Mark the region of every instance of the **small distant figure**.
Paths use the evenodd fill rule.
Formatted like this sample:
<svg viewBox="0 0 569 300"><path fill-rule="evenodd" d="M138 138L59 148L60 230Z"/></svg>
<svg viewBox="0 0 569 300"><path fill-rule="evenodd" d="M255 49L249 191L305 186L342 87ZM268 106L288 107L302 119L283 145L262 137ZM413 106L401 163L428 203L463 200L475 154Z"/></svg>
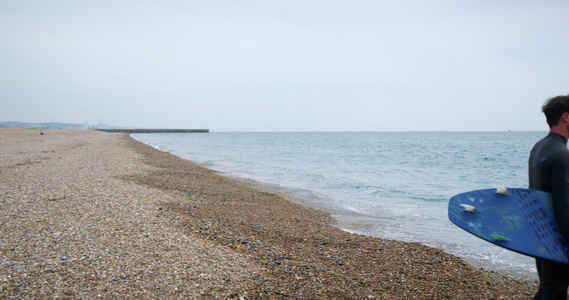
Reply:
<svg viewBox="0 0 569 300"><path fill-rule="evenodd" d="M39 133L39 135L44 135L42 130L40 130Z"/></svg>

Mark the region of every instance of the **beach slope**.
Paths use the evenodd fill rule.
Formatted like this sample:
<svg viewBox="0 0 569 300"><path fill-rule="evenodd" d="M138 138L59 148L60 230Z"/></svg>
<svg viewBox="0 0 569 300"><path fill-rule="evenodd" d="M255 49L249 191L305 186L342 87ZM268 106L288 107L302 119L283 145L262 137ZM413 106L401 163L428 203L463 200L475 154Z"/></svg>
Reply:
<svg viewBox="0 0 569 300"><path fill-rule="evenodd" d="M282 196L220 175L213 171L135 141L126 134L76 130L44 131L44 136L27 129L0 129L0 298L55 298L72 299L113 298L166 299L184 298L197 299L407 299L497 299L529 299L538 287L533 283L486 271L470 266L457 257L418 243L407 243L351 234L336 228L334 220L326 213L290 202Z"/></svg>

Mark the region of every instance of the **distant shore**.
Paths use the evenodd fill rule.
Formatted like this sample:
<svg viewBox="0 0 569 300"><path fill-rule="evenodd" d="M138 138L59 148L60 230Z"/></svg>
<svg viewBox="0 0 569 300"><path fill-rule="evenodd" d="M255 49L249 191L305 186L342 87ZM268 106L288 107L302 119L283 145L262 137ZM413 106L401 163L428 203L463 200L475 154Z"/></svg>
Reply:
<svg viewBox="0 0 569 300"><path fill-rule="evenodd" d="M97 130L105 132L114 133L209 133L209 129L97 129Z"/></svg>
<svg viewBox="0 0 569 300"><path fill-rule="evenodd" d="M440 299L448 298L482 299L486 298L529 299L538 288L535 283L475 268L457 257L418 243L408 243L351 234L336 228L334 219L326 213L290 202L283 197L219 175L215 172L138 142L126 134L81 130L46 131L40 136L36 131L21 129L0 129L0 185L2 189L0 196L0 298L108 298L275 299Z"/></svg>

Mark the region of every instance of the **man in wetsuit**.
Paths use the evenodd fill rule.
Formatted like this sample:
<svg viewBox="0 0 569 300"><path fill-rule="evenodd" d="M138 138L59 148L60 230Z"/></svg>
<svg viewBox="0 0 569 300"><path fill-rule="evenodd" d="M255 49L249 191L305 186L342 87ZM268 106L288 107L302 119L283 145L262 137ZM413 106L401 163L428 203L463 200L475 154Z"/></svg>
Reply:
<svg viewBox="0 0 569 300"><path fill-rule="evenodd" d="M565 238L569 241L569 151L567 147L567 143L569 136L569 95L555 97L546 101L541 108L546 117L550 130L547 136L535 144L530 154L529 163L529 188L552 192L553 199L554 215ZM569 284L569 266L542 259L536 259L536 263L540 282L539 290L533 299L567 299L567 291Z"/></svg>

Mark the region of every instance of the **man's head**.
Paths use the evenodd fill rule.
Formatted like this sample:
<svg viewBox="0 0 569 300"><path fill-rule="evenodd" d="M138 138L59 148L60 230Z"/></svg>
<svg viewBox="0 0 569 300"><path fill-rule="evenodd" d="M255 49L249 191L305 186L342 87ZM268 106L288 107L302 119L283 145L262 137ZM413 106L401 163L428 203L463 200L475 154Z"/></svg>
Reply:
<svg viewBox="0 0 569 300"><path fill-rule="evenodd" d="M558 125L562 117L565 113L569 113L569 95L565 96L559 96L548 99L542 106L542 110L546 117L548 125L551 128Z"/></svg>

